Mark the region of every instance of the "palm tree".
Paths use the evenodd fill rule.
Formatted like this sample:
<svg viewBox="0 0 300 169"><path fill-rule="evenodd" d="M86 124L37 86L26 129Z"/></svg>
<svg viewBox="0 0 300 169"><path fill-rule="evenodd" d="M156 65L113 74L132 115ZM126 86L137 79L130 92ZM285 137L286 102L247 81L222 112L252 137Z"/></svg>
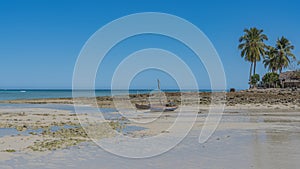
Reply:
<svg viewBox="0 0 300 169"><path fill-rule="evenodd" d="M266 56L264 60L263 59L264 67L267 68L268 68L268 70L274 73L278 71L279 67L278 69L278 57L276 48L269 46L268 49L268 51L266 51Z"/></svg>
<svg viewBox="0 0 300 169"><path fill-rule="evenodd" d="M263 30L258 29L254 27L255 28L245 29L244 32L245 33L244 35L240 37L239 41L240 43L238 47L241 51L241 57L242 57L247 61L251 62L250 71L249 82L251 81L252 73L252 67L254 66L253 70L253 74L255 75L256 69L256 62L261 60L262 59L260 58L265 56L265 50L266 46L264 42L264 40L268 40L267 36L264 33L263 35Z"/></svg>
<svg viewBox="0 0 300 169"><path fill-rule="evenodd" d="M266 53L267 56L265 58L263 62L265 67L269 69L270 71L278 73L277 72L279 69L279 73L281 73L283 68L287 68L291 63L291 61L296 61L296 59L295 55L290 51L294 49L294 48L293 44L292 46L289 40L284 37L281 37L281 39L278 39L275 47L268 47L268 51Z"/></svg>
<svg viewBox="0 0 300 169"><path fill-rule="evenodd" d="M294 54L290 51L294 49L294 47L289 40L282 36L281 38L277 40L276 45L277 54L278 60L277 58L278 64L279 73L281 73L283 68L287 68L289 65L291 61L291 59L296 60L296 58Z"/></svg>

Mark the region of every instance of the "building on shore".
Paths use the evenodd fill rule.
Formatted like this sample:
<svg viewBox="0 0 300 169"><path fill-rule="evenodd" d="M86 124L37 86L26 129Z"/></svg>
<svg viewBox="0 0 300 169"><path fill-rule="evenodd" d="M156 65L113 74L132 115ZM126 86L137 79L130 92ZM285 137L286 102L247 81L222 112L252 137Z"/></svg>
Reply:
<svg viewBox="0 0 300 169"><path fill-rule="evenodd" d="M280 73L279 78L281 85L284 88L300 88L300 71L288 71L286 72Z"/></svg>

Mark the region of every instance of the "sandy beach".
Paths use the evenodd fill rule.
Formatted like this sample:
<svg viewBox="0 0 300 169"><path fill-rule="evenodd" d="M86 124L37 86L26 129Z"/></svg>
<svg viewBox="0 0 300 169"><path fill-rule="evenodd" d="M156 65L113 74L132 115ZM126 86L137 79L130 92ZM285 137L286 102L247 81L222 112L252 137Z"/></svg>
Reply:
<svg viewBox="0 0 300 169"><path fill-rule="evenodd" d="M203 101L198 110L197 119L191 131L183 141L171 150L161 155L151 158L136 160L119 157L106 152L98 146L90 139L89 133L80 126L94 117L86 113L76 115L73 110L63 110L55 107L62 105L73 107L69 103L70 99L53 99L5 101L7 106L2 106L0 110L0 160L1 168L81 168L87 165L91 168L115 168L122 164L126 164L125 168L246 168L295 168L299 165L300 151L299 144L300 132L300 116L299 93L283 91L281 95L277 93L275 98L271 92L252 91L248 92L227 93L227 104L221 122L213 135L203 144L198 143L198 138L208 114L209 106L209 101ZM146 112L132 117L131 121L116 115L120 113L111 110L107 115L107 120L102 123L91 131L97 131L96 136L101 139L113 139L116 135L108 129L113 128L132 138L145 138L168 132L178 115L179 110L172 112L164 112L158 116L157 112ZM110 97L98 98L98 105L111 108ZM168 99L178 100L178 94L169 94ZM132 102L139 100L138 97L145 98L147 96L132 96ZM133 122L148 119L152 122L143 123ZM191 104L188 109L195 110L195 105ZM183 116L188 124L190 117ZM207 92L199 95L208 96ZM260 95L264 95L266 99L262 99ZM202 101L209 98L201 97ZM257 102L260 99L264 101Z"/></svg>
<svg viewBox="0 0 300 169"><path fill-rule="evenodd" d="M0 1L0 58L0 169L300 169L300 42L299 35L300 24L299 0L284 1L266 1L137 1L46 1L28 0L24 1Z"/></svg>

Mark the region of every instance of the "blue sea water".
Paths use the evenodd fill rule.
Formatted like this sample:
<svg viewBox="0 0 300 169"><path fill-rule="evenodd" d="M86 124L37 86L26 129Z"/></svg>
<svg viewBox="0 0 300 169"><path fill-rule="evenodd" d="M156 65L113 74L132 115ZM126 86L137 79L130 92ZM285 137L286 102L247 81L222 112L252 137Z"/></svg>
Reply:
<svg viewBox="0 0 300 169"><path fill-rule="evenodd" d="M34 99L53 98L71 98L72 96L72 90L0 90L0 100L8 100L27 99ZM111 90L96 90L95 93L96 96L111 96ZM77 92L83 97L86 97L91 96L94 91L86 90L82 90ZM148 93L151 91L147 90L132 90L128 92L132 94L141 93ZM121 94L126 92L121 90L116 92Z"/></svg>
<svg viewBox="0 0 300 169"><path fill-rule="evenodd" d="M53 98L71 98L72 96L72 90L0 90L0 100L7 100L28 99L34 99ZM111 96L111 90L95 90L95 95L98 96ZM94 91L86 90L81 90L83 91L78 91L82 97L86 97L91 96ZM129 93L132 94L142 94L149 93L152 91L150 90L130 90ZM125 90L119 90L114 92L116 93L119 94L127 93L126 92ZM166 92L178 92L178 90L163 90ZM211 91L209 90L200 90L203 91Z"/></svg>

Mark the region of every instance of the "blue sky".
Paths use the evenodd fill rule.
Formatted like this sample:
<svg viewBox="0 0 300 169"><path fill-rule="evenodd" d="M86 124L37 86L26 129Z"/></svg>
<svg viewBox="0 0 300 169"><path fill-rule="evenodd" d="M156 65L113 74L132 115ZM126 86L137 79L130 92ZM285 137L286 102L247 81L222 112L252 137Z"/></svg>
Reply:
<svg viewBox="0 0 300 169"><path fill-rule="evenodd" d="M73 71L76 60L81 49L90 36L101 27L113 20L126 15L141 12L160 12L172 14L185 19L197 26L205 33L212 42L219 54L224 66L227 79L228 88L232 87L243 89L248 87L249 64L242 59L237 48L239 38L243 33L243 29L255 26L264 30L269 38L268 44L273 45L278 37L283 36L287 37L296 48L293 53L300 59L300 14L299 10L300 2L295 0L285 1L263 1L259 0L245 1L216 0L198 1L154 0L149 1L143 0L112 0L102 1L30 0L23 1L3 0L0 5L0 88L55 88L71 88ZM122 59L135 50L152 47L164 48L178 54L190 65L197 78L200 88L209 89L210 85L207 81L207 74L200 62L191 57L192 53L187 48L175 41L168 38L150 35L148 36L134 37L123 42L114 48L100 66L96 82L96 88L108 88L110 84L110 78L115 67ZM154 88L156 84L156 78L162 79L162 88L177 88L174 79L162 72L151 70L139 74L132 82L132 88ZM257 72L263 75L266 71L262 65L258 63Z"/></svg>

